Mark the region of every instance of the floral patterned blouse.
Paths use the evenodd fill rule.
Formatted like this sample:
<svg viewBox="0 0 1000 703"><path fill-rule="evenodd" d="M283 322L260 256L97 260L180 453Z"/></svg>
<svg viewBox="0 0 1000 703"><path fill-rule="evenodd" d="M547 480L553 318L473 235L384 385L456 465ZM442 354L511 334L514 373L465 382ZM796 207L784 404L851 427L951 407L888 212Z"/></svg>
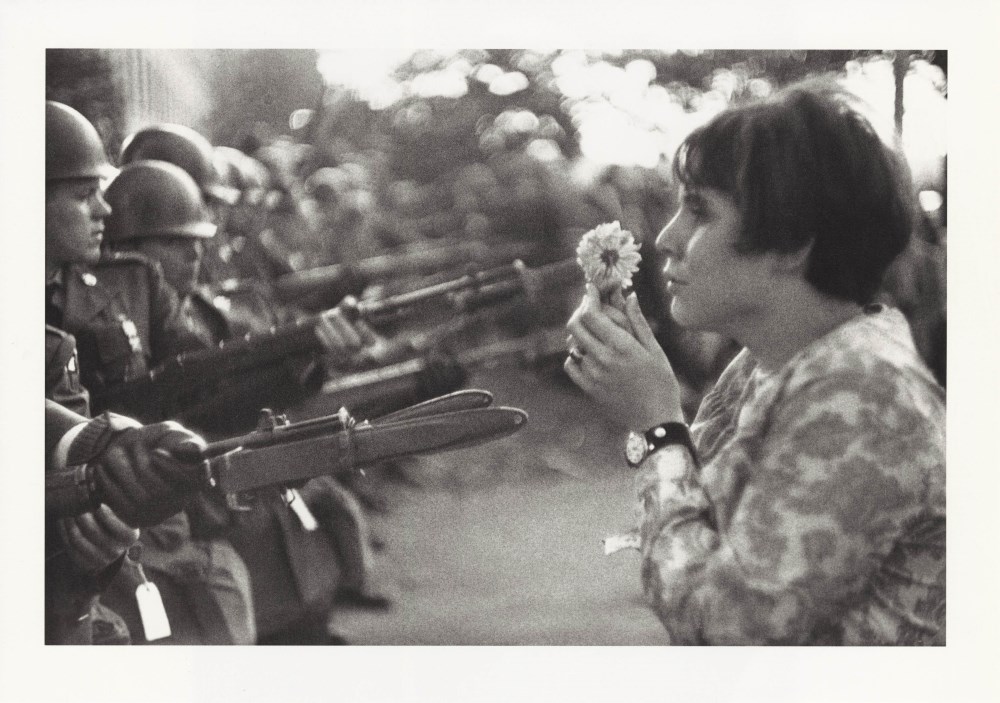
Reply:
<svg viewBox="0 0 1000 703"><path fill-rule="evenodd" d="M651 454L637 476L641 519L639 532L644 590L675 644L945 644L945 395L916 354L906 321L897 310L874 306L807 347L775 372L766 375L744 350L730 365L703 402L692 427L700 469L685 449L673 445Z"/></svg>

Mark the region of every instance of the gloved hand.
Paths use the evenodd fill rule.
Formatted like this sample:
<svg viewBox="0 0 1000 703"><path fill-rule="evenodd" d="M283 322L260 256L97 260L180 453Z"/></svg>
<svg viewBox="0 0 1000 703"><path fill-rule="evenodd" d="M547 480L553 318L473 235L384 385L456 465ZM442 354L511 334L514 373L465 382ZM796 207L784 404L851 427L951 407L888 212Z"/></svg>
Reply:
<svg viewBox="0 0 1000 703"><path fill-rule="evenodd" d="M316 334L324 348L332 366L342 370L356 369L386 364L391 351L385 338L378 334L368 323L361 319L357 319L353 311L358 301L352 296L348 296L336 307L321 313L319 322L316 327Z"/></svg>
<svg viewBox="0 0 1000 703"><path fill-rule="evenodd" d="M70 558L75 565L84 572L89 573L100 571L116 560L138 540L139 530L135 529L124 522L106 505L101 505L96 510L71 518L62 519L57 523L59 531Z"/></svg>
<svg viewBox="0 0 1000 703"><path fill-rule="evenodd" d="M104 449L91 462L95 468L95 477L99 492L105 502L130 525L138 527L149 527L182 510L186 497L201 485L201 454L206 445L203 439L175 422L169 421L150 425L128 428L114 434Z"/></svg>

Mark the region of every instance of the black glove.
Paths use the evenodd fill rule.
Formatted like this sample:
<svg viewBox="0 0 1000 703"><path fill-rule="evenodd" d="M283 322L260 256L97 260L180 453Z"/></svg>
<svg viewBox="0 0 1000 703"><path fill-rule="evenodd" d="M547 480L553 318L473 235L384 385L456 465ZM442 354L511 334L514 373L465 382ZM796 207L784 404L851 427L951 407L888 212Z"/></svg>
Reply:
<svg viewBox="0 0 1000 703"><path fill-rule="evenodd" d="M150 425L115 430L112 423L106 443L100 442L94 456L86 461L94 467L94 477L98 494L102 500L130 525L138 527L153 526L181 510L187 496L201 486L201 458L205 444L204 440L175 422L169 421Z"/></svg>

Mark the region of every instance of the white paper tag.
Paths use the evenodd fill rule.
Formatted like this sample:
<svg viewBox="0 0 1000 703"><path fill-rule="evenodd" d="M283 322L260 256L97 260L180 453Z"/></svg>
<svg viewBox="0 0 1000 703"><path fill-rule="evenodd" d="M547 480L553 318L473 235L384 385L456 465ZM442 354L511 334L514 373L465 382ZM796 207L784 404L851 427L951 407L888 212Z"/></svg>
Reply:
<svg viewBox="0 0 1000 703"><path fill-rule="evenodd" d="M151 641L171 636L171 630L165 609L158 589L155 584L149 581L145 581L136 588L136 598L146 640Z"/></svg>
<svg viewBox="0 0 1000 703"><path fill-rule="evenodd" d="M317 530L319 526L316 519L309 509L298 490L293 488L288 490L289 496L288 505L297 516L304 530L311 532Z"/></svg>
<svg viewBox="0 0 1000 703"><path fill-rule="evenodd" d="M641 550L640 538L638 530L634 529L629 532L624 534L612 535L607 536L603 541L605 555L610 555L626 549L630 549Z"/></svg>

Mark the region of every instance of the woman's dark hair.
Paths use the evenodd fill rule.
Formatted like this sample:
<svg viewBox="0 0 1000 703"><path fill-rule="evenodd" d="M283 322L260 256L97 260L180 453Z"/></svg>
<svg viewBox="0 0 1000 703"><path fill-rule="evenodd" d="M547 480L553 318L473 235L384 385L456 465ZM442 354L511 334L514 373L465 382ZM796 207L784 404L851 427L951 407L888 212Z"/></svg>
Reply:
<svg viewBox="0 0 1000 703"><path fill-rule="evenodd" d="M731 107L691 133L680 146L673 164L674 176L687 187L710 187L732 196L741 214L743 229L736 248L739 253L794 252L811 245L805 277L819 292L865 305L875 296L888 265L906 248L911 231L913 194L906 164L878 136L869 122L855 109L856 98L831 82L813 80L793 85L760 102Z"/></svg>

